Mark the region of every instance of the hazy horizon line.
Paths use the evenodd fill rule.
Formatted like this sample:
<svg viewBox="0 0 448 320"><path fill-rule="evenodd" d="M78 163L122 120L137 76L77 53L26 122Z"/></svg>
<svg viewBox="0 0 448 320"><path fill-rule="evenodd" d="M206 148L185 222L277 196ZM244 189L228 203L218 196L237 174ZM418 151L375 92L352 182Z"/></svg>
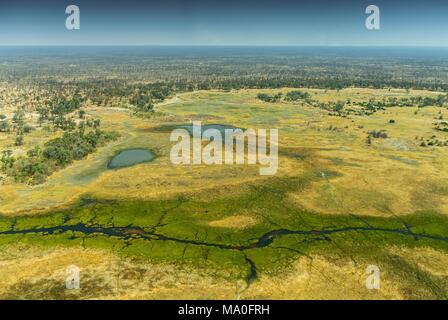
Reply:
<svg viewBox="0 0 448 320"><path fill-rule="evenodd" d="M256 45L226 44L65 44L61 45L55 44L0 44L0 47L249 47L264 47L295 48L317 47L340 48L351 48L355 47L364 48L448 48L448 45L351 45L285 45L272 45L264 44Z"/></svg>

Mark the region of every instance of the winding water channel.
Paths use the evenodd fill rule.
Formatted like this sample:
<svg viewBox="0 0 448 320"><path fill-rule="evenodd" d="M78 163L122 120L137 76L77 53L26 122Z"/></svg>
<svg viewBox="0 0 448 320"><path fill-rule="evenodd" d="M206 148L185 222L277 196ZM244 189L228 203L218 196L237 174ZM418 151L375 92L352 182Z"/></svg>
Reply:
<svg viewBox="0 0 448 320"><path fill-rule="evenodd" d="M279 229L270 231L260 236L257 240L250 244L246 245L233 245L207 242L196 240L175 238L154 232L150 232L138 227L109 227L91 226L80 223L72 225L65 225L43 228L37 228L18 230L13 229L0 232L0 235L20 235L40 233L51 234L66 232L79 232L87 235L100 234L114 237L118 237L124 240L135 237L151 241L171 241L184 244L212 247L228 250L235 250L244 252L245 250L269 247L277 237L292 235L299 235L319 237L320 236L328 236L333 234L353 232L376 232L397 234L407 237L411 237L415 240L422 239L427 239L439 241L448 242L448 237L423 233L415 233L408 227L401 229L392 229L369 226L363 227L358 226L354 227L345 227L329 229L325 228L320 230L297 230ZM249 267L248 274L246 279L247 287L257 278L257 269L255 263L245 255L245 259ZM320 240L323 238L314 238L308 242ZM328 237L324 239L331 241Z"/></svg>
<svg viewBox="0 0 448 320"><path fill-rule="evenodd" d="M299 230L279 229L270 231L262 235L253 243L246 245L235 245L212 243L196 240L175 238L154 232L150 232L138 227L110 227L90 226L80 223L72 225L64 225L52 227L17 230L8 230L0 232L0 235L17 235L37 233L44 233L51 234L65 232L80 232L87 235L100 234L128 239L135 234L138 237L153 241L171 241L186 244L214 247L227 250L234 250L243 251L251 249L263 248L269 246L277 237L289 235L304 235L321 236L351 232L380 232L397 234L414 238L415 240L422 239L427 239L448 242L448 236L433 235L424 233L414 233L410 228L396 229L382 228L370 226L368 227L345 227L329 229L313 230Z"/></svg>

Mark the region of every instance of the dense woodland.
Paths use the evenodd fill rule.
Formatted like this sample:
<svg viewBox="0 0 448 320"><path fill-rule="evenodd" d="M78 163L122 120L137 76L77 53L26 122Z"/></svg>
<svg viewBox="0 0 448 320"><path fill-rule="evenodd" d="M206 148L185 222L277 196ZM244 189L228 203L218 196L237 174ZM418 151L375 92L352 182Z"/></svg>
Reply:
<svg viewBox="0 0 448 320"><path fill-rule="evenodd" d="M71 49L53 48L38 54L33 52L8 50L0 51L0 59L5 62L0 67L0 83L12 84L21 89L23 94L23 101L28 102L26 108L55 97L60 99L77 95L84 100L100 106L110 106L130 108L137 112L150 112L155 104L178 92L213 89L229 90L247 88L261 89L290 87L301 88L341 89L347 87L424 89L444 92L448 92L448 58L440 53L429 56L427 52L418 52L414 56L407 52L390 52L390 56L382 53L358 50L327 49L323 50L284 48L263 49L237 48L137 48L125 49L111 48L95 49L91 52L87 49L77 48ZM402 103L421 104L426 102L400 101ZM293 100L298 97L285 97ZM310 97L299 97L305 99Z"/></svg>

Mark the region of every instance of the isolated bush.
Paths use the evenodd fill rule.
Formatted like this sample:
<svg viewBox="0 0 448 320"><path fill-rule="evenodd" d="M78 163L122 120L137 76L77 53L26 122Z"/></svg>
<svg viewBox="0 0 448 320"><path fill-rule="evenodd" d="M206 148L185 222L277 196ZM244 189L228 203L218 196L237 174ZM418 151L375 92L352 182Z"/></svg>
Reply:
<svg viewBox="0 0 448 320"><path fill-rule="evenodd" d="M375 138L388 138L388 134L383 130L378 130L380 131L372 130L374 131L369 131L368 134L370 137Z"/></svg>

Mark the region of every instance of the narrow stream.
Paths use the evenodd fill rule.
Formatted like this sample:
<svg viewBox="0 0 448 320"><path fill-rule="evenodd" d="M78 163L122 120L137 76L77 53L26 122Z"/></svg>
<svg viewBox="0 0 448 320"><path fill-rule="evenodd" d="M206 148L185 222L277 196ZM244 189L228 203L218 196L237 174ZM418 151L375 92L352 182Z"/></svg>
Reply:
<svg viewBox="0 0 448 320"><path fill-rule="evenodd" d="M52 227L17 230L8 230L0 232L0 235L16 235L36 233L45 233L50 234L73 231L74 232L80 232L88 235L97 234L102 234L127 239L134 235L148 240L171 241L187 244L205 246L216 247L222 249L243 251L251 249L263 248L269 246L278 237L288 235L309 235L316 236L359 231L364 232L379 232L399 234L405 236L411 237L416 240L420 239L427 239L448 242L448 237L423 233L415 233L408 227L401 229L394 229L374 227L347 227L331 229L313 230L297 230L279 229L267 232L258 238L254 243L246 245L233 245L205 242L197 240L184 239L174 238L153 232L149 232L139 227L110 227L90 226L80 223L72 225L64 225Z"/></svg>

